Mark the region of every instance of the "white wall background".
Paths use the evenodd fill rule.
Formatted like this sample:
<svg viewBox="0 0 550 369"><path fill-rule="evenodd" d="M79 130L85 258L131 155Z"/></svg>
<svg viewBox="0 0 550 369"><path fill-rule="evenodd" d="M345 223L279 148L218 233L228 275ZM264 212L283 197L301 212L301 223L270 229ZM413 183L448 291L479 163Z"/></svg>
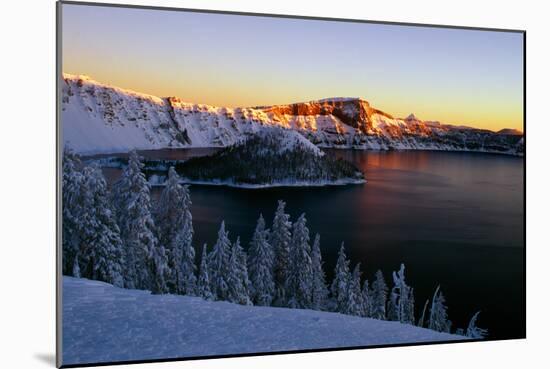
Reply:
<svg viewBox="0 0 550 369"><path fill-rule="evenodd" d="M53 367L55 347L55 301L54 297L55 229L55 93L55 4L53 0L14 0L2 3L0 25L0 95L0 166L1 170L0 191L0 368L30 368ZM497 368L544 367L549 361L544 349L548 349L548 285L547 262L550 255L547 229L548 209L548 169L550 129L548 95L549 77L549 25L543 1L471 0L449 1L428 0L338 1L273 0L269 1L237 0L226 1L172 0L126 0L135 4L333 17L523 29L527 30L527 49L528 203L527 292L528 340L351 351L153 364L147 364L151 368L270 368L309 367L328 368L343 367L364 368L405 366L409 367L438 368L490 367Z"/></svg>

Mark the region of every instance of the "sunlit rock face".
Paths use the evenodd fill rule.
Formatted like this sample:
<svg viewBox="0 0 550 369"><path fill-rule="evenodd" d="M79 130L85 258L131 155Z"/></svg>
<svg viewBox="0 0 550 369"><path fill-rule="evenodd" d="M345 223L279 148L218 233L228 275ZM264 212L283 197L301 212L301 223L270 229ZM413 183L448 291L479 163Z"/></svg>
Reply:
<svg viewBox="0 0 550 369"><path fill-rule="evenodd" d="M455 126L432 121L423 121L412 114L405 118L398 118L372 107L369 102L360 98L338 97L284 105L232 108L185 102L176 97L163 98L127 90L97 82L86 76L64 74L63 78L61 103L62 115L63 142L82 153L127 151L131 149L151 149L197 147L225 147L236 143L269 127L280 127L297 131L317 146L328 148L350 148L364 150L434 150L494 152L521 155L524 149L523 133L506 128L497 132L461 126Z"/></svg>
<svg viewBox="0 0 550 369"><path fill-rule="evenodd" d="M372 123L369 117L377 111L371 108L367 101L357 98L330 98L317 101L284 105L279 105L263 108L263 110L284 122L295 116L332 116L338 119L342 123L354 128L361 132L366 134L372 130Z"/></svg>

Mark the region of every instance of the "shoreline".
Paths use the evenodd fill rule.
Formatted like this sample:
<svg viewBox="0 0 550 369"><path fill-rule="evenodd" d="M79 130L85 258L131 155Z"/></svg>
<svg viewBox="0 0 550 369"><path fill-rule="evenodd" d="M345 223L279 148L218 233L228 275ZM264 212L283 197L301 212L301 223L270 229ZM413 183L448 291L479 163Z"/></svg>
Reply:
<svg viewBox="0 0 550 369"><path fill-rule="evenodd" d="M394 152L417 151L434 152L467 153L490 154L518 157L524 157L524 153L513 152L509 151L481 150L473 150L456 148L452 149L434 148L372 148L361 146L351 146L337 145L333 146L323 145L314 145L323 150L345 150L371 152ZM95 160L104 158L119 157L127 156L131 149L125 152L116 149L112 149L116 151L109 150L103 151L84 151L80 152L75 149L75 153L81 155L84 160ZM151 151L152 152L163 150L172 150L176 151L181 150L208 150L223 149L230 146L197 146L175 147L154 148L142 149L135 149L138 153Z"/></svg>
<svg viewBox="0 0 550 369"><path fill-rule="evenodd" d="M180 182L182 184L190 185L213 186L221 186L244 189L263 189L285 187L322 187L337 186L358 185L367 183L367 179L355 179L349 178L333 181L303 182L305 181L287 182L277 182L269 184L256 184L236 183L233 181L227 180L223 181L217 180L208 181L200 180L193 180L186 178L182 178ZM149 181L150 186L161 187L165 186L165 183L152 183Z"/></svg>

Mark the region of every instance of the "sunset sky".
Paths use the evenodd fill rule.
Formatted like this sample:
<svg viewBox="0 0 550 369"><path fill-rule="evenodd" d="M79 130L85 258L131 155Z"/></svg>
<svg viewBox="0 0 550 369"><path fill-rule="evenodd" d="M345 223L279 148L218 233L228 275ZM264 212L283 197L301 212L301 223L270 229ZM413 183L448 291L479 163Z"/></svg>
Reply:
<svg viewBox="0 0 550 369"><path fill-rule="evenodd" d="M177 96L186 101L231 107L281 104L337 96L363 97L375 107L398 117L404 117L411 113L422 119L493 129L512 128L523 130L523 37L521 33L481 31L290 19L73 5L63 5L62 26L63 71L72 74L85 74L100 82L159 96Z"/></svg>

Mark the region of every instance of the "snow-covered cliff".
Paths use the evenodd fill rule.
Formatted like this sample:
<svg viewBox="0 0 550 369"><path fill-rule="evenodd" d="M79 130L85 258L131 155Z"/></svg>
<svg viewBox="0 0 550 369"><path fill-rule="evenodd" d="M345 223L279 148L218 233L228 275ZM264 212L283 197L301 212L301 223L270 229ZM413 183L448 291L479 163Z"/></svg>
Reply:
<svg viewBox="0 0 550 369"><path fill-rule="evenodd" d="M132 149L148 149L198 147L224 147L256 134L266 127L275 126L295 130L319 147L327 147L382 150L399 149L479 151L523 154L523 141L521 132L506 130L497 132L420 120L412 114L404 119L397 118L374 108L366 101L359 98L331 98L302 103L248 108L233 108L217 107L201 104L186 103L175 97L162 98L113 87L94 81L88 77L64 74L62 85L62 121L63 141L80 153L120 152Z"/></svg>

